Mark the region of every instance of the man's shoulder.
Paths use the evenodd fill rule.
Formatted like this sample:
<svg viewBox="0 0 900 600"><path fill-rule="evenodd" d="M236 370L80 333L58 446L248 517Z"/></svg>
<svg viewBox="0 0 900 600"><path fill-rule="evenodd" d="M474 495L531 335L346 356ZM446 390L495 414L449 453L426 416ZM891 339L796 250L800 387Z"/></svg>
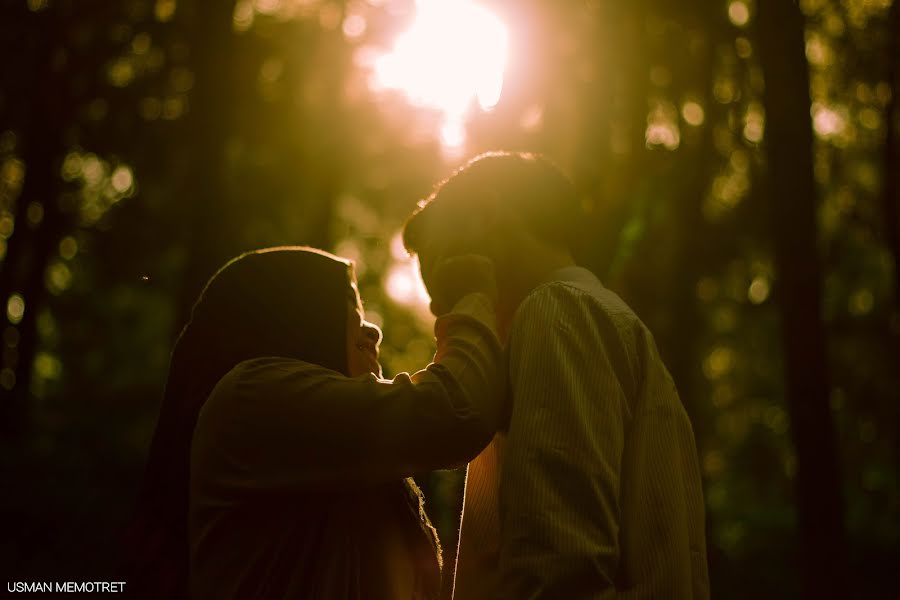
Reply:
<svg viewBox="0 0 900 600"><path fill-rule="evenodd" d="M577 281L565 280L554 280L545 282L534 288L521 303L513 319L512 331L521 326L523 322L537 316L545 318L565 319L569 316L583 314L592 318L600 318L613 321L622 326L633 326L642 327L642 323L635 313L619 295L607 288L598 279Z"/></svg>

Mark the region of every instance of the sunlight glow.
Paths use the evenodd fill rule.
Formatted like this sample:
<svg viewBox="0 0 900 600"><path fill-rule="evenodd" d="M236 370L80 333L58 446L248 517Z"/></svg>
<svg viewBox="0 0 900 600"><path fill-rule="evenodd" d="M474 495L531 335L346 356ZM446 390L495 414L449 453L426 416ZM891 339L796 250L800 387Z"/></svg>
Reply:
<svg viewBox="0 0 900 600"><path fill-rule="evenodd" d="M407 304L413 302L415 297L414 279L409 272L401 267L394 267L390 271L386 279L385 285L388 294L391 299L402 304Z"/></svg>
<svg viewBox="0 0 900 600"><path fill-rule="evenodd" d="M402 305L419 307L427 310L430 303L430 298L418 273L418 265L417 261L409 259L402 262L396 262L390 267L384 283L387 294L394 302Z"/></svg>
<svg viewBox="0 0 900 600"><path fill-rule="evenodd" d="M458 148L462 146L465 140L465 128L463 120L449 115L445 120L442 126L440 136L442 144L448 148Z"/></svg>
<svg viewBox="0 0 900 600"><path fill-rule="evenodd" d="M392 312L399 311L412 318L423 333L431 331L434 325L435 319L430 310L430 298L418 274L418 263L415 259L402 262L394 262L388 269L387 275L382 281L383 288L394 308ZM413 341L405 351L414 353L411 348L417 343ZM427 348L424 352L427 356L426 361L431 358Z"/></svg>
<svg viewBox="0 0 900 600"><path fill-rule="evenodd" d="M408 254L402 240L402 235L399 230L392 237L390 243L390 263L383 281L384 288L387 295L393 302L407 308L425 324L433 319L430 313L430 298L419 273L419 263L416 258Z"/></svg>
<svg viewBox="0 0 900 600"><path fill-rule="evenodd" d="M461 146L465 140L464 117L475 98L483 111L491 110L500 99L507 56L507 30L501 21L488 10L471 0L417 0L415 20L409 29L398 37L392 51L375 59L372 86L376 89L394 89L402 91L416 105L438 109L443 113L444 121L440 135L445 147Z"/></svg>

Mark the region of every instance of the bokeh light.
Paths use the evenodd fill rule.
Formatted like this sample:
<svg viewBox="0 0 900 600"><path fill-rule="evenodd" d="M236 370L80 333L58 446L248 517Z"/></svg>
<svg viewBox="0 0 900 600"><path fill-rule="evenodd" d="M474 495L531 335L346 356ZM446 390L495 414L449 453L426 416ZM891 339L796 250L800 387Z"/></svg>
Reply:
<svg viewBox="0 0 900 600"><path fill-rule="evenodd" d="M728 15L730 20L735 26L742 27L748 24L750 16L749 9L746 3L739 0L737 0L730 3L728 7Z"/></svg>
<svg viewBox="0 0 900 600"><path fill-rule="evenodd" d="M14 294L7 300L7 318L10 323L14 325L19 323L23 318L25 310L25 302L23 297L19 294Z"/></svg>
<svg viewBox="0 0 900 600"><path fill-rule="evenodd" d="M693 126L699 126L704 122L705 116L703 108L699 103L692 101L687 101L682 108L682 116L687 123Z"/></svg>
<svg viewBox="0 0 900 600"><path fill-rule="evenodd" d="M430 298L420 276L418 260L408 255L403 245L401 233L397 232L392 238L390 246L392 262L384 279L385 290L389 298L398 304L404 305L426 318L428 317L430 302Z"/></svg>
<svg viewBox="0 0 900 600"><path fill-rule="evenodd" d="M752 281L748 289L748 299L754 304L761 304L768 298L770 290L769 282L763 276L757 276Z"/></svg>

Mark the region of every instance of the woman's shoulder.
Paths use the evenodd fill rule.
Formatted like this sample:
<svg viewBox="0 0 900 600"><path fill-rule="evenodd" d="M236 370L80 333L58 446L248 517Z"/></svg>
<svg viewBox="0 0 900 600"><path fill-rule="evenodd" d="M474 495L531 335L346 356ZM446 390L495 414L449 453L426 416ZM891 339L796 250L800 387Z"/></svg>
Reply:
<svg viewBox="0 0 900 600"><path fill-rule="evenodd" d="M226 375L241 380L258 377L267 378L295 374L310 376L315 375L344 377L339 372L308 362L294 358L275 356L253 358L240 362Z"/></svg>
<svg viewBox="0 0 900 600"><path fill-rule="evenodd" d="M240 446L245 438L257 429L264 430L270 428L272 423L303 412L315 399L334 387L323 383L347 378L341 374L309 362L286 357L271 356L254 358L238 363L219 380L201 407L195 429L194 440L209 438L219 440L216 444L222 444L222 439L228 439L231 446Z"/></svg>
<svg viewBox="0 0 900 600"><path fill-rule="evenodd" d="M309 362L287 357L270 356L248 359L237 364L221 378L209 398L225 396L241 396L247 393L262 393L290 386L302 385L332 379L345 379L343 374Z"/></svg>

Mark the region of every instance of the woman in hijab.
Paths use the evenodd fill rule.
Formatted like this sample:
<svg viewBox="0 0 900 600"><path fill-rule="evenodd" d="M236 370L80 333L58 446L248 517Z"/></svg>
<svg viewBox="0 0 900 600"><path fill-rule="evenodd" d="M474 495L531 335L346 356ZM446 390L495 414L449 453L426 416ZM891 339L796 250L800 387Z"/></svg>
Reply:
<svg viewBox="0 0 900 600"><path fill-rule="evenodd" d="M432 364L411 376L402 373L391 381L381 379L377 360L381 331L364 320L351 262L310 248L286 247L250 252L229 262L208 282L176 344L138 506L138 516L128 536L127 585L131 594L158 598L268 598L408 600L437 598L440 586L440 546L422 507L422 498L410 475L466 463L489 442L500 420L501 351L495 327L493 274L489 263L474 256L448 260L432 275L443 306L454 307L435 322L438 351Z"/></svg>

